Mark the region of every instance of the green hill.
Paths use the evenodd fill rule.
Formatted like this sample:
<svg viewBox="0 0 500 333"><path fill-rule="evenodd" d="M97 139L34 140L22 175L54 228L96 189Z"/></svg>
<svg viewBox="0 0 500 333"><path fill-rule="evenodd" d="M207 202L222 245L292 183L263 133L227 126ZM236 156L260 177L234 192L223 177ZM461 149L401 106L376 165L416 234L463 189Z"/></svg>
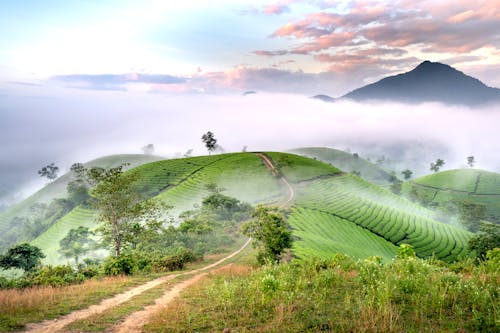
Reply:
<svg viewBox="0 0 500 333"><path fill-rule="evenodd" d="M500 174L477 169L457 169L440 172L419 178L404 184L403 189L404 193L416 196L425 202L438 204L450 202L470 201L485 205L487 219L500 223Z"/></svg>
<svg viewBox="0 0 500 333"><path fill-rule="evenodd" d="M30 209L34 204L39 203L47 204L57 198L65 198L67 195L66 189L67 185L72 179L71 173L66 173L16 205L7 210L0 213L0 248L4 248L16 242L21 241L32 240L8 232L13 228L12 221L15 218L29 217L31 213ZM132 168L145 163L148 163L162 159L162 157L149 155L129 154L123 154L119 155L113 155L99 158L85 163L87 167L97 166L107 168L117 166L126 163L131 164L126 168Z"/></svg>
<svg viewBox="0 0 500 333"><path fill-rule="evenodd" d="M360 177L377 185L386 186L391 184L391 176L387 171L363 158L347 152L335 149L322 147L308 147L306 148L300 148L291 150L291 152L297 154L322 161L333 165L346 172L359 172Z"/></svg>
<svg viewBox="0 0 500 333"><path fill-rule="evenodd" d="M471 234L463 230L435 221L433 212L351 174L345 174L335 167L317 160L292 154L272 152L265 154L271 159L278 172L292 184L295 194L289 215L289 221L296 239L293 250L295 256L301 258L313 256L325 258L339 252L359 259L376 255L388 261L395 256L398 244L405 243L413 245L417 254L422 257L435 256L448 262L467 253L467 241ZM174 207L169 213L175 219L181 212L197 207L208 193L207 184L216 184L224 189L225 194L253 204L280 204L288 197L288 190L280 180L266 167L261 158L254 153L234 153L158 161L137 166L134 170L140 173L136 188L148 197L155 197ZM33 242L48 254L47 263L61 262L57 252L59 242L71 228L82 226L92 227L96 212L78 207L57 221Z"/></svg>

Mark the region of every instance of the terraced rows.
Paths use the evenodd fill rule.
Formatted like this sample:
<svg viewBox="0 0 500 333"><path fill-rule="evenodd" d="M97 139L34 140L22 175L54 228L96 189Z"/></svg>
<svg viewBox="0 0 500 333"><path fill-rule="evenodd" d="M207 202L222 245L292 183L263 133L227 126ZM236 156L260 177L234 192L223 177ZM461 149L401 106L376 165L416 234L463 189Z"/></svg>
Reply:
<svg viewBox="0 0 500 333"><path fill-rule="evenodd" d="M95 220L96 216L96 212L92 210L79 207L77 207L70 212L51 226L48 230L30 243L41 248L46 256L43 263L50 264L56 264L62 262L58 252L60 240L66 236L70 229L73 229L82 226L92 229L96 226Z"/></svg>
<svg viewBox="0 0 500 333"><path fill-rule="evenodd" d="M170 187L177 185L191 175L208 165L222 159L227 158L227 155L216 155L214 156L204 156L189 158L166 160L156 162L143 165L133 169L134 171L139 173L139 178L136 182L136 188L148 197L154 196Z"/></svg>
<svg viewBox="0 0 500 333"><path fill-rule="evenodd" d="M277 202L284 194L281 184L274 178L264 165L261 159L254 154L250 153L244 154L225 154L225 158L219 159L200 170L178 185L156 196L175 208L171 211L174 216L183 211L193 208L193 204L199 204L208 193L206 185L210 183L215 183L224 188L224 194L238 198L240 200L254 204L265 202Z"/></svg>
<svg viewBox="0 0 500 333"><path fill-rule="evenodd" d="M471 234L467 232L433 220L425 216L425 211L421 208L384 190L377 191L379 196L374 196L371 189L358 179L350 175L345 175L340 177L334 177L330 179L319 180L299 189L296 206L331 214L354 223L361 227L374 233L395 244L407 243L412 245L419 256L428 257L433 255L442 260L451 261L467 253L467 242Z"/></svg>
<svg viewBox="0 0 500 333"><path fill-rule="evenodd" d="M288 220L294 230L293 233L299 239L294 242L293 249L295 255L302 258L311 257L321 257L326 258L337 252L346 254L355 258L362 259L372 256L379 256L387 261L391 259L397 254L397 247L383 238L349 221L327 213L303 208L295 208L290 216Z"/></svg>

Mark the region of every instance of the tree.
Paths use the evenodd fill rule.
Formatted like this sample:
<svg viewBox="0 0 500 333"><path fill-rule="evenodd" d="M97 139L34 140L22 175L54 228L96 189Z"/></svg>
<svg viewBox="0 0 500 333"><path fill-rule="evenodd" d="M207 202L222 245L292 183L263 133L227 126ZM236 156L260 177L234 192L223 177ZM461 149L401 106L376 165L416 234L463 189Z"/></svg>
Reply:
<svg viewBox="0 0 500 333"><path fill-rule="evenodd" d="M475 202L468 200L464 200L455 203L458 209L460 222L470 231L475 232L479 229L481 221L486 218L486 206L483 204Z"/></svg>
<svg viewBox="0 0 500 333"><path fill-rule="evenodd" d="M188 149L183 155L183 157L187 158L192 156L193 150L194 149Z"/></svg>
<svg viewBox="0 0 500 333"><path fill-rule="evenodd" d="M475 159L474 156L470 156L468 157L467 158L467 164L470 168L474 168L473 167L475 163Z"/></svg>
<svg viewBox="0 0 500 333"><path fill-rule="evenodd" d="M405 181L406 180L409 180L411 177L413 173L411 170L407 169L401 172L404 176Z"/></svg>
<svg viewBox="0 0 500 333"><path fill-rule="evenodd" d="M201 139L207 149L209 153L209 155L218 148L217 141L214 136L214 134L210 131L206 132L208 133L203 134Z"/></svg>
<svg viewBox="0 0 500 333"><path fill-rule="evenodd" d="M496 248L500 248L500 226L495 224L486 222L482 222L478 233L470 239L468 243L469 249L475 251L478 258L482 260L486 260L486 253L490 250Z"/></svg>
<svg viewBox="0 0 500 333"><path fill-rule="evenodd" d="M438 172L443 165L445 164L444 160L440 159L437 159L436 162L432 162L430 165L430 170L436 172Z"/></svg>
<svg viewBox="0 0 500 333"><path fill-rule="evenodd" d="M68 258L72 258L75 260L75 264L78 266L79 258L89 252L95 244L95 241L91 238L92 234L88 228L81 226L75 229L71 229L65 237L59 241L60 248L59 251L63 257Z"/></svg>
<svg viewBox="0 0 500 333"><path fill-rule="evenodd" d="M39 264L41 259L45 257L41 249L35 246L26 243L21 244L17 245L10 248L5 255L0 257L0 267L7 269L12 268L20 268L26 271L31 271Z"/></svg>
<svg viewBox="0 0 500 333"><path fill-rule="evenodd" d="M154 152L154 146L153 144L149 144L143 147L142 148L143 153L146 155L152 155Z"/></svg>
<svg viewBox="0 0 500 333"><path fill-rule="evenodd" d="M355 159L359 159L359 154L357 153L353 153L353 158Z"/></svg>
<svg viewBox="0 0 500 333"><path fill-rule="evenodd" d="M57 175L59 171L59 167L58 167L53 163L52 163L48 165L39 170L38 173L41 177L45 177L50 181L52 181L57 178Z"/></svg>
<svg viewBox="0 0 500 333"><path fill-rule="evenodd" d="M281 259L282 253L292 245L292 235L284 216L277 207L267 207L258 205L251 216L255 218L254 220L248 222L243 225L243 233L257 241L257 246L260 246L258 257L259 263L278 263Z"/></svg>
<svg viewBox="0 0 500 333"><path fill-rule="evenodd" d="M147 200L143 200L139 193L134 190L133 184L138 178L138 173L134 172L123 172L123 165L118 167L107 169L90 169L86 173L92 182L98 183L91 191L94 200L93 204L99 213L98 218L100 225L97 230L103 237L103 242L112 244L116 256L120 255L122 248L136 244L136 239L142 231L149 231L154 227L159 225L158 221L167 207L159 202L151 199Z"/></svg>

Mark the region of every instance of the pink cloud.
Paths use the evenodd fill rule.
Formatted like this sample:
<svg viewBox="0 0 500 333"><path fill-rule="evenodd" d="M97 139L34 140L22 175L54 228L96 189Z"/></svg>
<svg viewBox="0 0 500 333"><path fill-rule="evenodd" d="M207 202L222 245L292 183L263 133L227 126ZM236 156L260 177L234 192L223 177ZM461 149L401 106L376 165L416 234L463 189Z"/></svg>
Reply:
<svg viewBox="0 0 500 333"><path fill-rule="evenodd" d="M263 13L267 15L278 15L289 11L289 9L287 5L281 4L274 4L272 5L268 5L263 7L262 12Z"/></svg>

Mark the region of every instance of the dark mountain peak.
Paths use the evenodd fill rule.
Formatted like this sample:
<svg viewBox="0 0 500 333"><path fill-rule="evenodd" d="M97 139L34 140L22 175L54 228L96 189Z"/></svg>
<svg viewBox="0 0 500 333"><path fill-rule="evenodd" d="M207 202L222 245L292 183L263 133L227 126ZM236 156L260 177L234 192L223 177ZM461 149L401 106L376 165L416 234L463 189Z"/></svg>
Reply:
<svg viewBox="0 0 500 333"><path fill-rule="evenodd" d="M440 102L450 104L462 104L472 106L476 105L496 102L500 102L500 89L488 87L480 81L463 73L448 65L437 62L433 62L426 60L420 64L411 71L393 76L387 77L377 82L352 91L343 97L356 100L386 100L410 103L435 102Z"/></svg>
<svg viewBox="0 0 500 333"><path fill-rule="evenodd" d="M330 103L335 101L335 98L332 97L327 95L322 94L316 95L310 98L315 99L317 99L325 102L329 102Z"/></svg>

